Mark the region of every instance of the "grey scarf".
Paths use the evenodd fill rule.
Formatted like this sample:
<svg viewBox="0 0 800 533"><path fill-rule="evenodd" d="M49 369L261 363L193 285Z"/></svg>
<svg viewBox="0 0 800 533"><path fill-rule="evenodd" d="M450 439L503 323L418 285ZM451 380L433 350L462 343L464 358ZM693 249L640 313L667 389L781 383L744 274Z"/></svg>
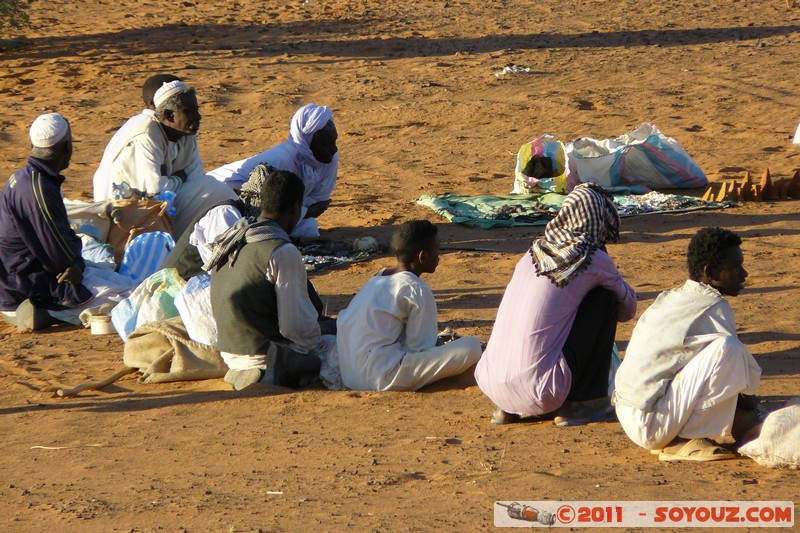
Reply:
<svg viewBox="0 0 800 533"><path fill-rule="evenodd" d="M227 230L216 238L209 246L213 254L203 266L204 271L210 271L227 258L229 266L233 266L239 252L246 244L275 239L291 242L290 238L283 228L276 222L272 220L265 220L257 221L251 217L243 217Z"/></svg>

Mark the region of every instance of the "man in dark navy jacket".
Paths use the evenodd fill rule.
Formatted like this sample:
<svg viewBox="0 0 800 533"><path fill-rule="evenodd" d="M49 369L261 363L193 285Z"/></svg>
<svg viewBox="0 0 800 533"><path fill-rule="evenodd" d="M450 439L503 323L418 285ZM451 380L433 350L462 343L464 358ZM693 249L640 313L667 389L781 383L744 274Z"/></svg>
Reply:
<svg viewBox="0 0 800 533"><path fill-rule="evenodd" d="M19 330L39 330L55 322L48 313L78 306L90 300L93 294L81 283L85 266L81 254L81 240L70 227L61 192L61 185L65 178L59 173L68 167L72 154L72 139L70 125L60 114L51 113L39 116L30 128L32 150L26 166L14 173L8 180L0 195L0 310L6 318L14 317Z"/></svg>

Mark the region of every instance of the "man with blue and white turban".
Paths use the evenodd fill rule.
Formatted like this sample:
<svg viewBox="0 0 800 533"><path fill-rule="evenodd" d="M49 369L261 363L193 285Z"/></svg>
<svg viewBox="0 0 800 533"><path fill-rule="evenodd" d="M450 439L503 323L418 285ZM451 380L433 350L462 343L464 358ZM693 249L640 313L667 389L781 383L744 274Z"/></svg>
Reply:
<svg viewBox="0 0 800 533"><path fill-rule="evenodd" d="M288 141L275 146L266 151L252 157L222 166L208 173L236 190L241 189L259 164L264 164L273 169L289 171L299 176L304 183L305 189L301 221L292 233L291 237L315 237L320 235L316 218L323 214L330 204L330 197L336 183L338 168L338 149L336 143L338 136L333 120L333 112L329 107L309 104L300 108L293 117L290 126L290 133Z"/></svg>

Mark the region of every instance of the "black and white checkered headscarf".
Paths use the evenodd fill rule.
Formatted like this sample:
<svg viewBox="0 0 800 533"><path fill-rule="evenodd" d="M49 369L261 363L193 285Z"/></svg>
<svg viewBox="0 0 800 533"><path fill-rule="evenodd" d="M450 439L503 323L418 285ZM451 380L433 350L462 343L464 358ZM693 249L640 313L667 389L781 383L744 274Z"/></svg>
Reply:
<svg viewBox="0 0 800 533"><path fill-rule="evenodd" d="M244 203L242 214L245 217L259 218L261 211L261 191L263 184L270 172L275 169L264 163L260 163L250 173L248 177L248 181L243 184L239 193L239 199Z"/></svg>
<svg viewBox="0 0 800 533"><path fill-rule="evenodd" d="M563 287L576 275L589 266L593 252L608 242L616 242L619 237L620 218L611 196L605 189L593 183L585 183L574 188L564 201L555 218L547 224L543 237L535 240L530 251L538 275L545 275L559 287Z"/></svg>

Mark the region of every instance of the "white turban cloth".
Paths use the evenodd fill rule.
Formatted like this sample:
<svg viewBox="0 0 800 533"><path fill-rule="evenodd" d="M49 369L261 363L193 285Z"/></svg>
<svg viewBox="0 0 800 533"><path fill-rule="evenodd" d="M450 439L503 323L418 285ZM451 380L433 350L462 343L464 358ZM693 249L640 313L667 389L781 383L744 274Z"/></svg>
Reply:
<svg viewBox="0 0 800 533"><path fill-rule="evenodd" d="M326 106L320 106L313 104L307 104L299 109L294 115L291 122L289 140L296 145L300 154L305 162L314 166L321 164L314 157L310 147L310 143L314 134L325 126L328 122L333 120L333 113L331 109Z"/></svg>
<svg viewBox="0 0 800 533"><path fill-rule="evenodd" d="M69 124L64 117L56 113L48 113L40 116L35 119L31 126L29 134L33 146L41 148L49 148L57 144L66 137L70 130Z"/></svg>
<svg viewBox="0 0 800 533"><path fill-rule="evenodd" d="M155 105L157 108L171 97L177 94L191 90L192 89L183 82L179 80L164 83L155 93L153 99Z"/></svg>

